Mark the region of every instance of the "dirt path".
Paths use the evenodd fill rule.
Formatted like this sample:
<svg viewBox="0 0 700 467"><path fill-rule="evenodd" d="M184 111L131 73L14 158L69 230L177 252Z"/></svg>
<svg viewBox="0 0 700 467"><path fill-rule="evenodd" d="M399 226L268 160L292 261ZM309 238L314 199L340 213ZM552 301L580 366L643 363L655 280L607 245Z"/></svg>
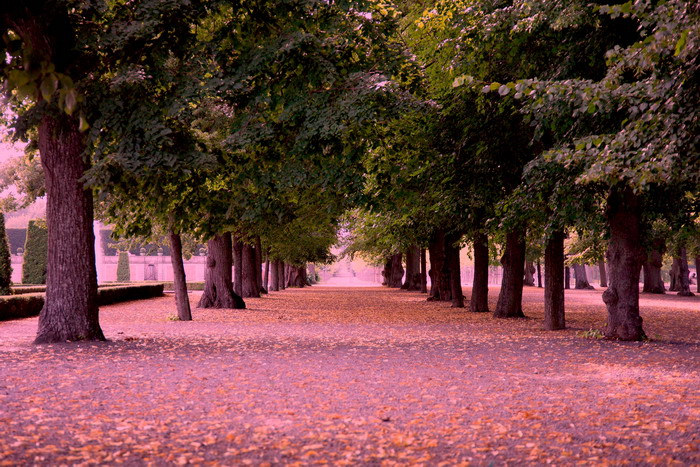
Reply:
<svg viewBox="0 0 700 467"><path fill-rule="evenodd" d="M169 321L174 312L171 297L104 307L100 318L110 342L31 346L37 319L0 323L0 465L36 464L45 465L93 463L163 464L363 464L503 464L586 463L699 465L700 456L700 299L648 298L643 314L650 343L618 343L580 337L582 332L601 325L605 318L598 291L571 291L567 296L569 330L552 333L541 330L541 289L525 289L525 312L531 319L504 321L449 308L447 304L426 302L420 294L374 288L314 287L248 300L249 310L194 310L194 323Z"/></svg>

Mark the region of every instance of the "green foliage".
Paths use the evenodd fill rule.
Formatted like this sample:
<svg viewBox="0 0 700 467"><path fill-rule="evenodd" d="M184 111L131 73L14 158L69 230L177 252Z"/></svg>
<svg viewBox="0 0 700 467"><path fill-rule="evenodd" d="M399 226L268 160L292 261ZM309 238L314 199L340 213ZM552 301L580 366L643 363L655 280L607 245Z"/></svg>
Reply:
<svg viewBox="0 0 700 467"><path fill-rule="evenodd" d="M24 258L22 276L22 284L46 284L47 261L48 235L46 222L42 219L37 219L29 221L26 240L24 250Z"/></svg>
<svg viewBox="0 0 700 467"><path fill-rule="evenodd" d="M4 213L0 212L0 295L9 295L11 292L10 288L11 284L11 272L12 274L11 258L5 226L5 222Z"/></svg>
<svg viewBox="0 0 700 467"><path fill-rule="evenodd" d="M577 333L579 336L584 338L591 339L602 339L605 337L603 333L598 329L590 329L586 331L581 331Z"/></svg>
<svg viewBox="0 0 700 467"><path fill-rule="evenodd" d="M130 272L129 257L129 253L124 251L120 251L119 253L117 271L117 282L130 282Z"/></svg>

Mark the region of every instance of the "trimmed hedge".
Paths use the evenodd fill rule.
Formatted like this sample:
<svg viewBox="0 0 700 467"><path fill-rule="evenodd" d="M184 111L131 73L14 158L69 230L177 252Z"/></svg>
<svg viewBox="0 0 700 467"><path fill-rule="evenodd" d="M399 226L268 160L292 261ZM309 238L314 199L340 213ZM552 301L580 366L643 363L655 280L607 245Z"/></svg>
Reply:
<svg viewBox="0 0 700 467"><path fill-rule="evenodd" d="M40 285L36 286L13 286L11 289L11 295L17 295L37 293L44 293L46 289L46 285Z"/></svg>
<svg viewBox="0 0 700 467"><path fill-rule="evenodd" d="M24 251L24 255L22 279L22 283L27 284L46 284L46 279L47 265L48 233L46 223L42 218L29 221Z"/></svg>
<svg viewBox="0 0 700 467"><path fill-rule="evenodd" d="M19 295L0 296L0 321L30 317L38 315L43 307L45 294L43 293L26 293ZM99 306L128 301L147 299L163 295L163 283L158 284L138 285L111 287L105 287L98 289L98 302Z"/></svg>
<svg viewBox="0 0 700 467"><path fill-rule="evenodd" d="M188 291L204 291L205 282L187 282L187 287ZM174 282L164 282L164 290L170 292L174 291Z"/></svg>
<svg viewBox="0 0 700 467"><path fill-rule="evenodd" d="M124 251L120 252L119 253L117 271L117 281L122 282L130 282L130 272L129 253Z"/></svg>

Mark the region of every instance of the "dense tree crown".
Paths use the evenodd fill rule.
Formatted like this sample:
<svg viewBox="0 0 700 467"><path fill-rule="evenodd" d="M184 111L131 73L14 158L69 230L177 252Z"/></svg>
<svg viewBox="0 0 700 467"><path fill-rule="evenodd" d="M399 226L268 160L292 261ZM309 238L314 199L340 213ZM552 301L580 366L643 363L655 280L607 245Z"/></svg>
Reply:
<svg viewBox="0 0 700 467"><path fill-rule="evenodd" d="M385 267L386 283L412 290L431 288L429 297L463 307L459 248L470 245L476 269L470 310L488 312L488 264L499 259L505 269L495 317L520 317L524 275L532 283L535 263L545 262L546 328L564 328L564 266L574 267L583 284L583 263L599 263L612 280L605 293L609 338L640 339L644 336L638 301L640 269L652 278L666 251L677 259L678 283L685 294L688 258L699 257L698 217L700 174L698 99L700 8L694 1L628 2L608 6L595 2L469 0L401 1L397 5L378 0L328 2L323 0L188 1L33 0L0 6L1 53L0 76L12 112L6 115L17 139L29 141L28 152L41 155L0 173L0 185L19 184L21 197L4 201L3 209L14 209L46 191L48 199L48 287L39 340L100 339L90 227L94 214L114 224L117 237L169 238L176 279L179 318L191 320L182 257L184 244L208 243L206 306L244 307L242 296L259 296L272 276L275 289L303 280L306 262L326 262L341 227L350 232L348 254L362 253ZM69 316L77 316L67 333L51 331ZM69 247L80 261L55 253ZM675 234L664 245L662 227Z"/></svg>

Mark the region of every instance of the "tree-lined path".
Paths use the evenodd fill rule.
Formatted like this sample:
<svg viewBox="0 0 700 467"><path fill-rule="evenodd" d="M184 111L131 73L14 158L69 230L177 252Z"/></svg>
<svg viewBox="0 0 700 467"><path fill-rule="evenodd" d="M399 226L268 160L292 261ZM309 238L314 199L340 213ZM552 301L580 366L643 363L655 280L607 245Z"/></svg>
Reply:
<svg viewBox="0 0 700 467"><path fill-rule="evenodd" d="M311 287L247 300L247 310L195 309L199 293L190 294L194 322L173 321L172 297L102 307L100 320L109 342L31 345L37 329L37 319L0 323L0 464L156 463L269 464L430 464L467 462L474 465L569 463L696 464L700 461L700 299L642 295L643 316L650 341L630 343L585 338L582 334L606 320L599 291L567 291L567 330L554 333L542 330L542 289L526 288L523 307L528 320L501 320L428 301L418 293L379 288Z"/></svg>

